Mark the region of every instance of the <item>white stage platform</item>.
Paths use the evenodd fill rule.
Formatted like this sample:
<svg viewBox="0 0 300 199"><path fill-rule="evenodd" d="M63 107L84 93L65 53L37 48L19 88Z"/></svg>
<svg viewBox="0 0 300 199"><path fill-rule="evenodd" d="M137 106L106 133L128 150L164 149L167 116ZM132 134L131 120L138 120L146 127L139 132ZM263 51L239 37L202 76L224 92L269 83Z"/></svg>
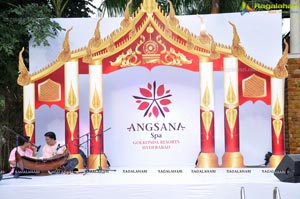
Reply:
<svg viewBox="0 0 300 199"><path fill-rule="evenodd" d="M273 199L273 191L276 186L279 190L281 199L300 199L300 183L288 183L280 182L274 175L271 169L252 168L250 169L226 169L222 168L214 169L174 168L154 168L140 169L114 168L116 171L100 173L74 174L56 174L48 176L32 176L32 179L8 179L0 181L0 199L13 199L17 198L28 199L36 198L49 199L57 198L72 199L88 199L103 198L126 199L192 199L241 199L241 187L244 187L246 199Z"/></svg>

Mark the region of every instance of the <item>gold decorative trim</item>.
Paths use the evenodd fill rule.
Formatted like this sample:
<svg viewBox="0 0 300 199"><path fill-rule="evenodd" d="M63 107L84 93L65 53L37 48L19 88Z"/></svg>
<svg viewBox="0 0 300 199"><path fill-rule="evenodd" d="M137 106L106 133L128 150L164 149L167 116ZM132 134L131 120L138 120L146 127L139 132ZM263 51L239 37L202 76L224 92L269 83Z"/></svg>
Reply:
<svg viewBox="0 0 300 199"><path fill-rule="evenodd" d="M283 115L283 114L281 110L281 106L277 95L274 107L272 111L272 115L276 118L281 118L279 117Z"/></svg>
<svg viewBox="0 0 300 199"><path fill-rule="evenodd" d="M202 98L202 102L201 104L203 105L204 113L203 111L201 116L203 123L203 124L206 131L206 138L208 141L209 137L209 131L212 123L213 113L209 110L209 106L211 102L210 101L210 92L208 86L208 82L206 82L206 86L204 92L204 94Z"/></svg>
<svg viewBox="0 0 300 199"><path fill-rule="evenodd" d="M272 123L273 127L273 128L275 132L277 144L279 144L279 136L280 136L283 124L283 122L281 120L277 119L275 121L274 119Z"/></svg>
<svg viewBox="0 0 300 199"><path fill-rule="evenodd" d="M275 68L274 69L274 75L275 77L280 79L287 78L288 76L288 72L286 68L288 60L288 44L285 39L284 41L285 45L285 48L282 56L279 60Z"/></svg>
<svg viewBox="0 0 300 199"><path fill-rule="evenodd" d="M226 113L226 119L228 123L230 130L231 139L233 139L233 129L235 125L237 118L237 113L238 113L236 109L230 108L228 110L227 108L225 115Z"/></svg>
<svg viewBox="0 0 300 199"><path fill-rule="evenodd" d="M170 48L170 50L166 52L166 53L163 60L161 60L163 64L167 65L182 66L184 64L191 64L192 62L192 60L188 60L184 54L179 52L177 54L174 48Z"/></svg>
<svg viewBox="0 0 300 199"><path fill-rule="evenodd" d="M74 140L74 132L77 122L78 117L78 113L73 111L70 111L66 113L67 122L71 133L71 140Z"/></svg>
<svg viewBox="0 0 300 199"><path fill-rule="evenodd" d="M62 47L63 47L63 51L61 52L60 53L58 56L57 60L61 62L65 62L69 60L70 58L71 60L71 54L69 42L69 32L73 29L71 28L68 30L67 30L64 40Z"/></svg>
<svg viewBox="0 0 300 199"><path fill-rule="evenodd" d="M32 121L34 118L33 110L31 106L30 101L27 106L25 117L26 121Z"/></svg>
<svg viewBox="0 0 300 199"><path fill-rule="evenodd" d="M233 86L230 78L230 81L229 86L227 91L226 100L229 105L234 104L238 103L237 102L237 97L234 91Z"/></svg>
<svg viewBox="0 0 300 199"><path fill-rule="evenodd" d="M96 84L95 87L95 88L92 100L92 106L94 110L100 110L98 109L102 108L102 103L99 96L98 92L96 88Z"/></svg>
<svg viewBox="0 0 300 199"><path fill-rule="evenodd" d="M188 36L186 45L188 50L193 50L195 46L193 42L192 41L192 36L189 34Z"/></svg>
<svg viewBox="0 0 300 199"><path fill-rule="evenodd" d="M253 74L250 76L242 80L242 94L244 97L251 98L261 98L266 96L267 92L266 84L266 79L263 78L256 75L257 74Z"/></svg>
<svg viewBox="0 0 300 199"><path fill-rule="evenodd" d="M135 66L140 64L141 62L138 58L136 54L136 52L132 51L131 47L130 49L127 50L126 54L124 53L118 56L114 62L110 61L111 66L118 66L122 67Z"/></svg>
<svg viewBox="0 0 300 199"><path fill-rule="evenodd" d="M102 119L102 115L98 113L92 113L91 115L91 119L93 127L93 129L95 129L96 138L95 138L97 142L98 140L98 136L101 123Z"/></svg>
<svg viewBox="0 0 300 199"><path fill-rule="evenodd" d="M73 90L72 81L71 84L67 100L68 106L69 107L74 107L77 103L77 99L75 95L74 88Z"/></svg>
<svg viewBox="0 0 300 199"><path fill-rule="evenodd" d="M209 137L209 131L212 123L213 113L210 111L209 111L202 112L202 116L201 114L202 118L201 116L203 122L206 133L206 138L208 141Z"/></svg>
<svg viewBox="0 0 300 199"><path fill-rule="evenodd" d="M61 100L61 84L54 81L49 78L43 82L39 84L38 85L38 100L44 102L56 102Z"/></svg>
<svg viewBox="0 0 300 199"><path fill-rule="evenodd" d="M150 22L155 30L171 44L174 45L183 50L199 56L206 57L213 55L212 46L215 46L215 52L224 54L225 56L230 55L234 52L239 55L238 59L252 68L266 75L273 77L275 72L274 72L272 67L267 66L251 57L247 55L241 46L239 46L239 39L235 26L234 27L234 35L236 35L233 40L233 51L230 46L218 43L204 44L199 41L199 37L191 33L185 28L180 26L178 19L176 19L175 12L171 3L169 0L170 6L170 15L166 16L162 10L154 0L144 0L143 3L136 13L134 13L132 20L129 20L129 26L122 26L114 31L108 36L101 41L101 45L91 49L90 54L92 57L92 62L88 61L91 63L98 62L106 58L114 55L124 49L130 48L130 46L135 40L141 36L143 32L147 27ZM44 77L63 66L62 61L69 59L64 58L55 61L39 71L32 74L31 77L31 81L33 82ZM86 56L88 52L85 47L83 47L70 52L71 59L78 59ZM177 35L181 38L185 39L185 41L190 40L196 47L192 50L188 50L191 46L186 44L186 42L178 41ZM133 31L133 27L136 32L133 36L131 33L131 37L123 37ZM113 41L118 41L123 38L125 40L115 45ZM131 16L124 16L128 19Z"/></svg>
<svg viewBox="0 0 300 199"><path fill-rule="evenodd" d="M26 135L30 137L31 139L34 131L34 124L30 123L26 124L25 123L25 127Z"/></svg>
<svg viewBox="0 0 300 199"><path fill-rule="evenodd" d="M31 83L31 76L30 76L26 67L24 63L24 61L22 55L24 51L24 46L19 53L19 63L18 65L19 75L17 79L17 83L21 86L25 86Z"/></svg>
<svg viewBox="0 0 300 199"><path fill-rule="evenodd" d="M211 102L210 101L210 92L208 87L208 83L206 80L206 85L204 93L202 100L202 103L204 107L208 108Z"/></svg>

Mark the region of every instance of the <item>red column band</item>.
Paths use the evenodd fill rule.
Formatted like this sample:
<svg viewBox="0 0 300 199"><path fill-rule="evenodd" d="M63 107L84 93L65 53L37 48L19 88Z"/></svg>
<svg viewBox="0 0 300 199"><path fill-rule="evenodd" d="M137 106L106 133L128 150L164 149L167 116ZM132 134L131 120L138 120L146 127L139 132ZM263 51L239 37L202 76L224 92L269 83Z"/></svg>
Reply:
<svg viewBox="0 0 300 199"><path fill-rule="evenodd" d="M69 125L67 115L69 111L66 110L65 113L65 143L70 152L70 154L79 154L79 134L79 110L74 111L77 115L76 120L76 124L74 129L73 136Z"/></svg>
<svg viewBox="0 0 300 199"><path fill-rule="evenodd" d="M234 108L237 112L237 114L235 122L233 126L232 132L230 126L227 120L226 113L227 109L228 110L230 109L226 107L223 109L225 109L224 113L225 113L224 121L225 127L225 152L238 152L240 151L239 142L239 109L238 107Z"/></svg>
<svg viewBox="0 0 300 199"><path fill-rule="evenodd" d="M279 119L282 121L282 127L278 138L277 138L274 127L273 128L273 124L272 126L272 151L273 155L284 155L285 151L284 142L284 118ZM272 125L273 123L274 119L272 118Z"/></svg>
<svg viewBox="0 0 300 199"><path fill-rule="evenodd" d="M200 120L201 120L201 152L206 153L214 153L215 151L215 144L214 127L214 114L211 110L210 113L212 113L212 120L209 129L207 133L202 117ZM201 117L205 111L201 110L200 111Z"/></svg>
<svg viewBox="0 0 300 199"><path fill-rule="evenodd" d="M101 118L100 125L99 129L94 129L94 127L92 123L92 120L90 119L90 152L92 154L102 154L104 150L103 137L103 112L100 112ZM91 111L90 113L90 117L91 119L91 117L93 113ZM97 134L95 133L98 132Z"/></svg>

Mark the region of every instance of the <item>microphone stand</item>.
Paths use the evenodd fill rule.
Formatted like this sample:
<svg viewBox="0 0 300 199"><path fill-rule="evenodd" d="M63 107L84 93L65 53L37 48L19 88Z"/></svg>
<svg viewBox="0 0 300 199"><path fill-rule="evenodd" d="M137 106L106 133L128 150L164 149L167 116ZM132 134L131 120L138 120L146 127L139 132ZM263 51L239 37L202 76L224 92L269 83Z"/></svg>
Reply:
<svg viewBox="0 0 300 199"><path fill-rule="evenodd" d="M88 138L88 134L87 137L86 141L81 143L79 146L80 146L86 143L87 151L87 156L91 155L89 153L89 142L90 140L95 138L101 135L105 132L111 129L111 127L109 127L109 128L98 134L92 137ZM101 163L102 158L101 157L102 153L101 152L99 159L99 168L96 170L100 172L105 171L115 171L117 170L104 169L102 168ZM89 172L88 165L89 160L88 162L87 160L87 169L85 171L84 175Z"/></svg>
<svg viewBox="0 0 300 199"><path fill-rule="evenodd" d="M90 141L89 137L89 133L87 133L79 137L79 139L85 136L86 136L86 141L81 143L81 144L78 145L79 149L83 144L86 144L86 156L88 156L89 152L89 139ZM85 170L83 175L86 175L89 171L89 164L88 162L90 161L86 160Z"/></svg>
<svg viewBox="0 0 300 199"><path fill-rule="evenodd" d="M30 144L36 148L37 152L38 152L41 147L41 145L37 146L31 142L29 141L31 140L28 140L23 136L20 134L19 134L13 130L4 125L3 124L3 128L4 128L9 131L13 133L17 136L21 138L23 140L30 143Z"/></svg>
<svg viewBox="0 0 300 199"><path fill-rule="evenodd" d="M101 153L99 159L99 166L98 171L100 172L104 172L115 171L117 170L113 170L109 169L109 166L108 169L103 169L101 165L102 159L102 154L104 153ZM95 137L105 134L103 133L111 129L111 127L109 127L109 128L96 135Z"/></svg>

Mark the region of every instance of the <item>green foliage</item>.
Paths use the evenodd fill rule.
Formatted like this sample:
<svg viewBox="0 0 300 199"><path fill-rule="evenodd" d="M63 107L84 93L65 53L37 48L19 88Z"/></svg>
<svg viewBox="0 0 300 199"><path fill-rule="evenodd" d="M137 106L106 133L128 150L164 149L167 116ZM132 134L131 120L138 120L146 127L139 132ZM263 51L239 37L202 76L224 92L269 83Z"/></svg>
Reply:
<svg viewBox="0 0 300 199"><path fill-rule="evenodd" d="M18 54L22 47L26 47L23 54L25 65L28 66L28 43L30 39L33 39L34 45L49 45L47 39L55 37L58 31L62 30L61 26L50 19L56 16L57 11L52 3L60 1L61 0L9 0L7 1L0 1L0 58L0 126L5 125L11 128L15 131L21 134L23 133L23 97L22 93L23 88L17 84L18 70ZM94 6L91 5L92 0L76 0L78 1L69 0L65 6L60 6L59 11L62 17L87 17L94 12L90 9ZM3 168L6 172L9 169L8 160L9 151L14 147L15 141L14 142L15 136L0 127L0 173Z"/></svg>
<svg viewBox="0 0 300 199"><path fill-rule="evenodd" d="M47 38L51 37L55 37L56 33L63 29L55 22L50 20L51 15L51 11L47 5L30 4L22 5L15 5L11 3L9 4L5 4L6 8L1 10L0 15L0 32L1 30L0 39L0 88L0 125L6 125L13 128L16 132L23 133L23 104L22 87L18 85L16 81L18 76L18 54L23 46L26 50L23 55L25 63L28 67L28 42L32 37L35 45L49 45ZM7 170L9 165L7 161L9 152L14 146L14 136L0 128L0 156L3 160L0 161L0 168Z"/></svg>
<svg viewBox="0 0 300 199"><path fill-rule="evenodd" d="M33 37L35 45L49 45L47 38L54 38L58 31L62 30L58 23L50 20L51 12L47 6L40 6L36 4L29 4L24 6L17 6L2 12L0 15L1 17L1 24L0 29L5 30L0 37L0 50L8 55L12 55L20 50L20 46L21 42L25 40L28 41Z"/></svg>
<svg viewBox="0 0 300 199"><path fill-rule="evenodd" d="M69 18L70 17L90 17L90 15L94 14L93 10L90 8L95 8L93 9L97 8L92 4L93 0L79 0L73 1L75 0L69 0L61 16Z"/></svg>
<svg viewBox="0 0 300 199"><path fill-rule="evenodd" d="M203 1L195 0L172 0L172 3L174 7L175 11L177 15L185 15L202 14L206 14L210 13L211 7L211 0L201 0ZM103 13L107 12L109 17L113 17L122 16L126 7L128 1L126 0L118 0L114 1L110 0L104 0L100 6L98 10L99 11L99 15L103 15ZM169 13L170 9L170 5L168 1L166 0L157 0L157 2L162 9L167 13ZM143 1L144 0L132 0L131 6L132 12L136 11Z"/></svg>

